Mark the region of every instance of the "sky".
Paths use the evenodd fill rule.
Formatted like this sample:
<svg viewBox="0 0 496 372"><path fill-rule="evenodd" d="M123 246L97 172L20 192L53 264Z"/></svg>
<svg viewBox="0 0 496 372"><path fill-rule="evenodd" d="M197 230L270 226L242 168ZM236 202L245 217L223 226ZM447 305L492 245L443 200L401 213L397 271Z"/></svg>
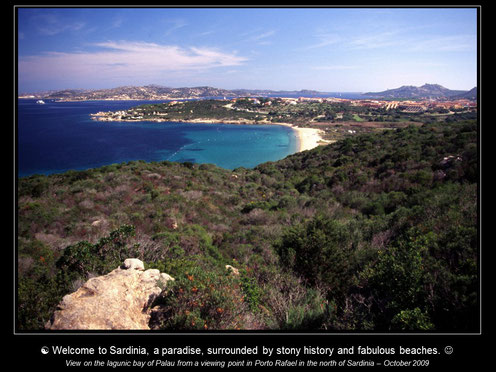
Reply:
<svg viewBox="0 0 496 372"><path fill-rule="evenodd" d="M451 89L468 90L477 85L477 30L477 8L112 8L35 8L17 7L17 63L18 89L19 93L66 89L98 89L132 85L139 86L153 84L171 87L209 86L227 89L316 90L324 92L358 92L381 91L407 85L439 84Z"/></svg>

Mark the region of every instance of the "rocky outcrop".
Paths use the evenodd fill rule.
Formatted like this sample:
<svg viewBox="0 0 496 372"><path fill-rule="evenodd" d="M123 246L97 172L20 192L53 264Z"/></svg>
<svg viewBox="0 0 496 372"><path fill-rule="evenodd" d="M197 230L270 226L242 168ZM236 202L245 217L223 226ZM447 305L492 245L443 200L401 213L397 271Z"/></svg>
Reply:
<svg viewBox="0 0 496 372"><path fill-rule="evenodd" d="M86 283L75 292L67 295L61 301L51 319L46 325L46 329L55 330L149 330L150 306L154 299L161 293L163 288L169 280L174 280L172 277L155 269L144 270L143 262L137 259L127 259L122 266L106 275L89 279Z"/></svg>
<svg viewBox="0 0 496 372"><path fill-rule="evenodd" d="M240 274L238 269L230 265L225 265L226 270L236 276L239 276Z"/></svg>

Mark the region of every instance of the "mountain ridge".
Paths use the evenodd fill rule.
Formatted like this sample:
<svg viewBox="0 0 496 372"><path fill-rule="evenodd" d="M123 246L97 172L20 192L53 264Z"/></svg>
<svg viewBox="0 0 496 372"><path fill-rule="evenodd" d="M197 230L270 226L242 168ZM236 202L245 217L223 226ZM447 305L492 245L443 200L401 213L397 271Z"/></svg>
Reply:
<svg viewBox="0 0 496 372"><path fill-rule="evenodd" d="M184 87L176 88L153 84L141 86L130 86L128 85L105 89L64 89L55 91L53 90L36 93L23 93L18 96L22 98L52 99L61 100L89 100L122 99L139 100L200 98L220 96L232 98L253 95L288 94L298 94L315 95L323 92L305 89L297 91L280 91L260 89L234 89L230 90L208 86Z"/></svg>
<svg viewBox="0 0 496 372"><path fill-rule="evenodd" d="M122 86L105 89L66 89L55 91L48 91L36 93L25 93L18 96L22 98L50 99L61 100L150 100L173 99L188 99L212 97L226 97L233 98L246 96L283 95L296 95L315 96L330 93L307 89L295 90L240 89L226 89L207 86L187 87L176 88L153 84L141 86ZM469 91L459 90L451 90L438 84L425 84L420 87L409 85L380 92L371 92L363 93L363 96L379 98L463 98L476 99L477 95L476 87Z"/></svg>
<svg viewBox="0 0 496 372"><path fill-rule="evenodd" d="M380 92L368 92L363 95L381 98L443 98L460 97L467 98L472 96L473 90L476 94L476 87L468 91L460 90L452 90L438 84L427 84L427 83L419 87L411 85L405 85L398 88L385 90ZM464 96L468 94L468 97Z"/></svg>

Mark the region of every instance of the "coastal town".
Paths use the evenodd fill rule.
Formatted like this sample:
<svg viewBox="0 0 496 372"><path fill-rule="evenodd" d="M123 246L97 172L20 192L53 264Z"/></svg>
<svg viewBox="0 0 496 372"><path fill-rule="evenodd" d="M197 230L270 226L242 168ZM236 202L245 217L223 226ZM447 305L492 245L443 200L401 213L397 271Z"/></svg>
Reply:
<svg viewBox="0 0 496 372"><path fill-rule="evenodd" d="M303 147L307 149L361 133L404 127L410 125L421 125L428 122L448 121L463 118L474 118L477 114L477 101L463 98L459 99L390 100L368 99L350 99L331 97L245 97L225 98L220 99L172 100L168 102L144 104L126 110L91 113L92 120L108 122L119 121L138 122L142 121L159 122L219 123L230 124L274 124L291 126L296 131L305 132L307 137L311 138L311 143ZM304 142L300 136L300 143Z"/></svg>
<svg viewBox="0 0 496 372"><path fill-rule="evenodd" d="M371 115L370 110L365 115L363 109L379 110L383 112L441 114L450 115L463 112L477 112L477 102L469 99L443 100L430 99L426 100L400 100L396 101L386 100L329 98L323 98L301 97L297 98L279 97L271 98L257 97L243 97L238 98L214 100L223 103L221 107L240 112L253 113L267 116L272 113L268 110L272 107L294 107L299 106L301 110L292 110L294 113L308 108L315 109L311 104L321 104L320 109L324 111L338 107L345 107L349 109L338 113L329 121L343 119L346 111L357 111L355 120L360 122L360 114L364 116ZM187 111L173 110L176 114L187 113L188 100L173 100L159 105L143 105L124 111L99 112L91 115L95 120L104 121L138 121L142 120L153 121L166 121L174 117L169 108L181 106ZM310 121L322 121L323 115L316 115ZM156 107L156 110L149 111L148 106ZM291 109L286 111L286 116L290 116ZM253 120L246 118L245 122L249 123ZM259 118L259 122L268 121ZM203 118L208 121L212 118ZM190 110L190 114L195 113Z"/></svg>
<svg viewBox="0 0 496 372"><path fill-rule="evenodd" d="M357 93L353 94L339 93L327 93L309 90L289 91L251 90L245 89L229 90L205 86L186 88L172 88L156 85L119 87L110 89L90 90L67 90L19 95L19 98L38 99L37 103L45 102L106 101L136 101L136 105L126 110L108 111L101 111L90 114L93 120L101 122L163 122L208 123L264 125L285 125L293 128L300 140L300 149L308 149L360 134L405 127L410 125L419 126L427 123L477 119L478 114L477 87L467 91L452 90L437 84L425 84L418 87L409 85L380 92Z"/></svg>

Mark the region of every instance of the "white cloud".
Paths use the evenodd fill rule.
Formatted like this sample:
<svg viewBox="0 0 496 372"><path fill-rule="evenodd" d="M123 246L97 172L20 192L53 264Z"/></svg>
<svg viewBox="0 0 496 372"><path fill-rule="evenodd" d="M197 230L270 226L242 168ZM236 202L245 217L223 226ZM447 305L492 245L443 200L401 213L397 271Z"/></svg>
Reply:
<svg viewBox="0 0 496 372"><path fill-rule="evenodd" d="M248 39L251 41L259 41L259 40L267 38L275 34L275 31L273 30L268 31L263 33L258 33L254 35L250 38Z"/></svg>
<svg viewBox="0 0 496 372"><path fill-rule="evenodd" d="M111 28L117 28L121 27L124 21L124 18L120 17L114 17L109 23Z"/></svg>
<svg viewBox="0 0 496 372"><path fill-rule="evenodd" d="M250 43L255 43L258 45L269 45L273 42L270 41L270 37L277 33L276 32L275 30L262 31L258 30L251 30L249 31L244 33L240 35L243 39L241 42Z"/></svg>
<svg viewBox="0 0 496 372"><path fill-rule="evenodd" d="M165 20L165 23L171 26L167 26L170 27L165 31L165 35L168 36L172 34L177 30L184 27L188 26L188 23L185 21L181 19L172 19L168 20Z"/></svg>
<svg viewBox="0 0 496 372"><path fill-rule="evenodd" d="M312 49L319 48L339 43L343 40L342 37L334 33L320 33L315 36L318 40L319 41L315 43L308 46L302 49Z"/></svg>
<svg viewBox="0 0 496 372"><path fill-rule="evenodd" d="M361 68L361 67L354 65L323 65L321 66L313 66L312 69L315 70L333 70L337 71L342 70L352 70Z"/></svg>
<svg viewBox="0 0 496 372"><path fill-rule="evenodd" d="M47 36L52 36L66 32L76 32L80 31L86 27L86 23L81 21L76 21L72 22L62 19L58 16L54 14L48 13L39 13L41 14L36 14L31 17L31 22L35 24L36 29L39 34Z"/></svg>
<svg viewBox="0 0 496 372"><path fill-rule="evenodd" d="M72 31L76 32L81 30L85 27L85 23L83 22L74 22L76 23L66 24L60 24L40 26L39 28L39 32L44 35L51 36L66 32Z"/></svg>
<svg viewBox="0 0 496 372"><path fill-rule="evenodd" d="M361 32L357 33L349 32L345 38L337 33L321 31L315 34L316 43L311 44L304 49L314 49L332 46L333 50L354 51L362 51L381 49L386 49L393 50L397 52L456 52L475 51L477 41L475 35L451 35L447 36L428 33L429 26L419 26L398 28L387 30L372 30L369 32Z"/></svg>
<svg viewBox="0 0 496 372"><path fill-rule="evenodd" d="M452 36L446 36L430 38L422 40L416 40L410 43L408 50L414 52L427 52L431 51L438 52L456 52L473 51L476 49L477 41L475 36L465 35L454 35Z"/></svg>
<svg viewBox="0 0 496 372"><path fill-rule="evenodd" d="M402 45L403 42L399 36L399 32L393 31L386 32L382 32L374 34L366 34L355 38L350 41L349 45L351 49L373 49L380 48L397 46Z"/></svg>
<svg viewBox="0 0 496 372"><path fill-rule="evenodd" d="M192 71L210 69L218 67L235 66L242 64L247 59L232 53L224 52L216 49L201 47L194 47L186 48L174 45L161 45L153 43L118 41L120 42L110 41L93 45L99 48L93 52L53 52L42 55L19 58L19 80L40 79L61 81L65 79L68 81L67 85L72 85L76 82L85 79L107 81L132 77L136 80L158 76L165 73L175 71Z"/></svg>

